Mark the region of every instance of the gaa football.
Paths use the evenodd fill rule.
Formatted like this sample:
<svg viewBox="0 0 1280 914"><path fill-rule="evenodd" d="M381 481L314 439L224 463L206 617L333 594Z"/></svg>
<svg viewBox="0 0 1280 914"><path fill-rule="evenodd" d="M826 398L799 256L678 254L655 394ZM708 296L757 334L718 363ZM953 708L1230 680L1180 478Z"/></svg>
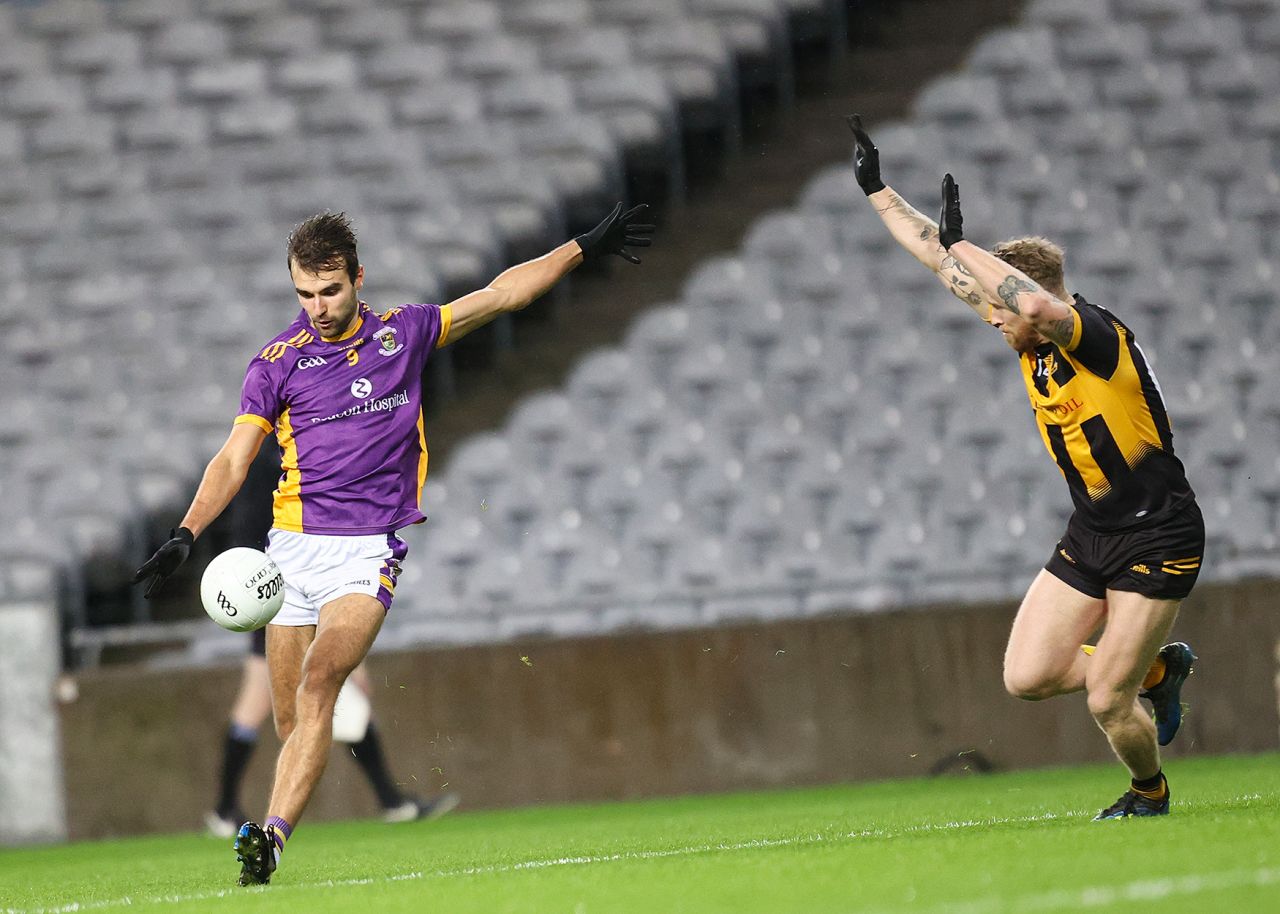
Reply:
<svg viewBox="0 0 1280 914"><path fill-rule="evenodd" d="M222 552L209 563L203 574L200 587L202 603L208 615L220 626L231 631L244 632L256 630L270 622L282 606L284 598L284 584L283 575L273 560L262 551L246 547L235 547Z"/></svg>

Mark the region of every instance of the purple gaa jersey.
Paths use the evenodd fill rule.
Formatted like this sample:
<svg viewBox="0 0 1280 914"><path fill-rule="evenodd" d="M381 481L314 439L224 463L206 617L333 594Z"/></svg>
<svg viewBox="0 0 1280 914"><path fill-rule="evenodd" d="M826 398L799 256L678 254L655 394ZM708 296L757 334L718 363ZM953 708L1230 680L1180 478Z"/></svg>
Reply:
<svg viewBox="0 0 1280 914"><path fill-rule="evenodd" d="M268 432L275 428L281 452L282 478L274 495L273 526L286 531L334 535L359 535L391 532L424 519L419 503L428 461L422 420L420 375L431 352L447 340L452 315L449 306L408 304L378 315L361 302L355 324L339 341L320 340L304 312L249 363L236 424L251 423Z"/></svg>

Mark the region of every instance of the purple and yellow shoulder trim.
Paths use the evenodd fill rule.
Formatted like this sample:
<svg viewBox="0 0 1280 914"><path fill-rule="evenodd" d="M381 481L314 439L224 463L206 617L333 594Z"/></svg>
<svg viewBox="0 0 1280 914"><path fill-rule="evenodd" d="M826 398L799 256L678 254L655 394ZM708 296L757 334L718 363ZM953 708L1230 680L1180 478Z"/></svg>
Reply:
<svg viewBox="0 0 1280 914"><path fill-rule="evenodd" d="M251 424L256 426L261 429L264 433L271 434L274 430L274 425L264 418L253 414L246 413L238 416L234 420L233 425Z"/></svg>
<svg viewBox="0 0 1280 914"><path fill-rule="evenodd" d="M452 308L451 304L445 304L439 308L440 324L440 330L435 348L439 348L447 344L452 321Z"/></svg>

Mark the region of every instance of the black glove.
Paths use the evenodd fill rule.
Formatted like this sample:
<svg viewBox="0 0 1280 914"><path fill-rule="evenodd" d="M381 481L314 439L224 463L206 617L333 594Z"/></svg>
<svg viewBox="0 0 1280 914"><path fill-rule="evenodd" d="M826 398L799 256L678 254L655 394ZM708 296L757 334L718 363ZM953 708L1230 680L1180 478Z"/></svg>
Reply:
<svg viewBox="0 0 1280 914"><path fill-rule="evenodd" d="M186 559L194 542L194 534L184 526L170 531L170 539L159 548L154 555L141 566L135 573L132 583L136 584L149 576L154 575L144 593L144 598L151 598Z"/></svg>
<svg viewBox="0 0 1280 914"><path fill-rule="evenodd" d="M943 247L949 250L954 243L963 240L963 219L960 207L958 188L951 174L949 173L944 176L942 183L942 190L943 202L939 218L939 240Z"/></svg>
<svg viewBox="0 0 1280 914"><path fill-rule="evenodd" d="M880 174L879 152L862 126L860 115L854 114L845 118L855 138L855 147L854 166L855 178L860 187L868 196L886 188Z"/></svg>
<svg viewBox="0 0 1280 914"><path fill-rule="evenodd" d="M620 201L608 216L592 230L575 238L582 251L585 260L593 260L608 254L615 254L635 264L640 264L640 260L626 250L626 246L637 247L650 247L652 234L655 228L654 224L639 224L635 220L647 217L649 208L646 204L640 204L623 213Z"/></svg>

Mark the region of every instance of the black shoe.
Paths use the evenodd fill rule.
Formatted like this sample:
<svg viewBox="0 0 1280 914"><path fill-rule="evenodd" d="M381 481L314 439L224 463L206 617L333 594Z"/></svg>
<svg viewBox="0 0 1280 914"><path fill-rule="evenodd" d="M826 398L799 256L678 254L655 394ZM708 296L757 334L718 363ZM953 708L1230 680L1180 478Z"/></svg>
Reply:
<svg viewBox="0 0 1280 914"><path fill-rule="evenodd" d="M1166 665L1164 676L1158 684L1140 693L1140 697L1145 698L1152 702L1159 746L1167 746L1174 738L1182 722L1181 687L1192 671L1197 657L1186 643L1176 641L1161 648L1158 656L1163 659Z"/></svg>
<svg viewBox="0 0 1280 914"><path fill-rule="evenodd" d="M458 805L460 798L457 793L448 792L430 800L422 800L412 797L406 798L401 804L383 809L384 822L393 823L436 819L450 812Z"/></svg>
<svg viewBox="0 0 1280 914"><path fill-rule="evenodd" d="M276 867L274 842L269 830L265 830L257 824L251 821L243 824L240 828L233 845L238 859L242 864L242 869L239 879L239 885L244 886L259 884L269 884L271 876Z"/></svg>
<svg viewBox="0 0 1280 914"><path fill-rule="evenodd" d="M1164 797L1158 801L1143 796L1132 790L1127 791L1113 804L1094 817L1094 821L1124 818L1134 816L1140 817L1165 815L1169 814L1169 791L1166 783L1166 792Z"/></svg>

